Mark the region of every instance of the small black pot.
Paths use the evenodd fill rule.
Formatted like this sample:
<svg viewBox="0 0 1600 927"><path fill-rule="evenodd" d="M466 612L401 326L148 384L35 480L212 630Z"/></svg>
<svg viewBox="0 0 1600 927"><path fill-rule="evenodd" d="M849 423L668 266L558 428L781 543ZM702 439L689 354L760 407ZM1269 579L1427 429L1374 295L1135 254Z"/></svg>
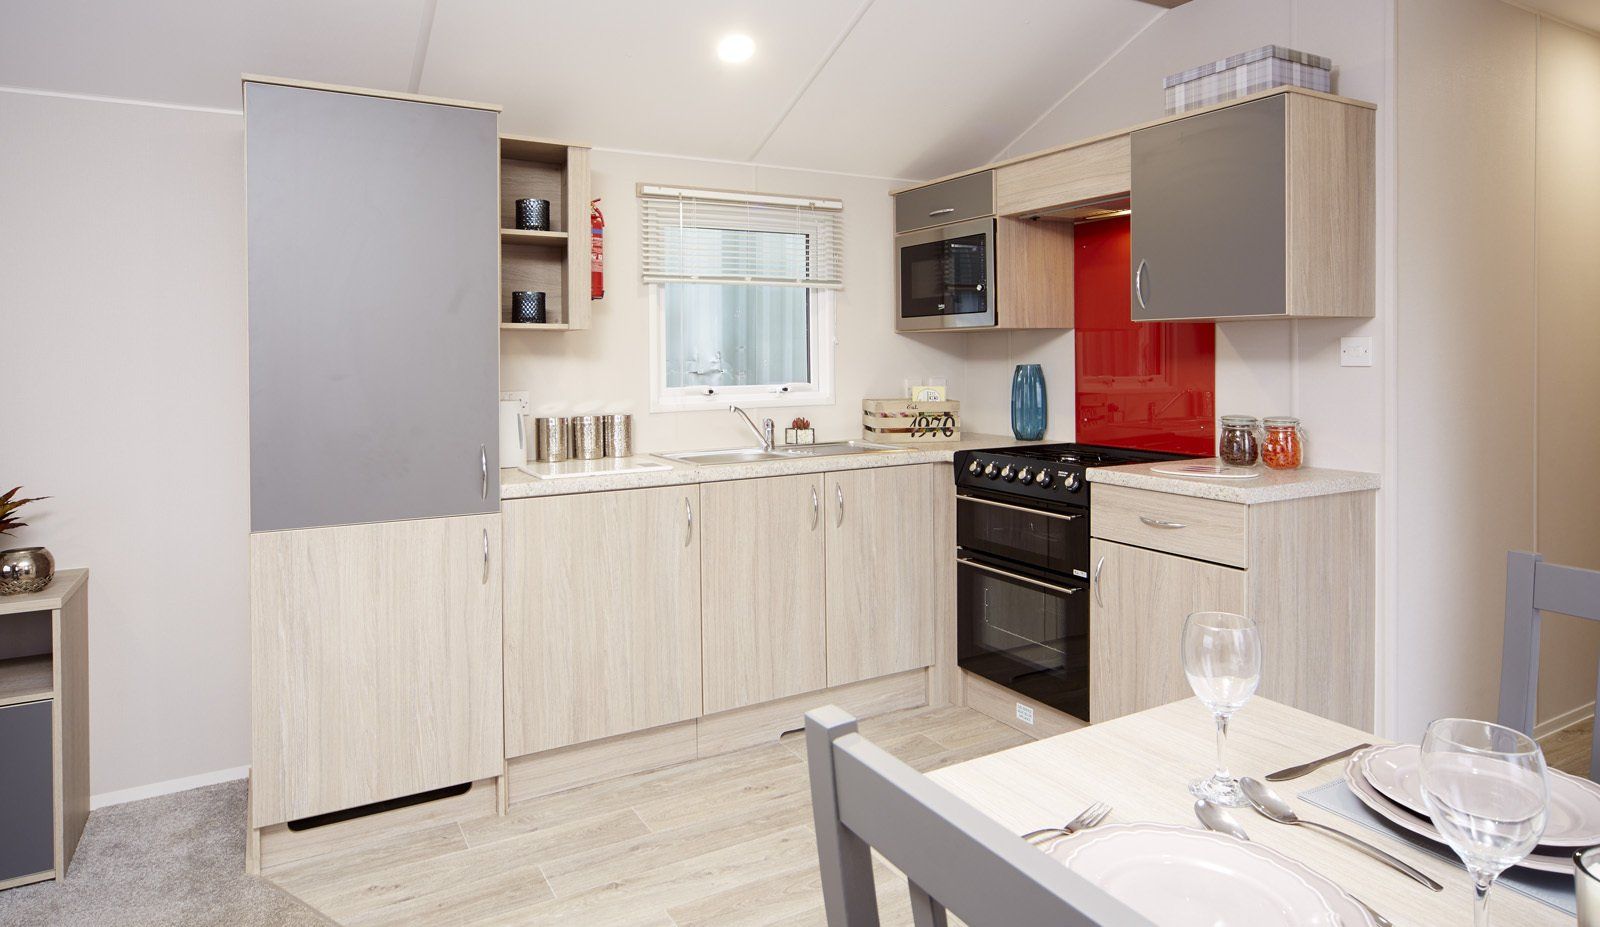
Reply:
<svg viewBox="0 0 1600 927"><path fill-rule="evenodd" d="M523 230L548 231L550 227L549 212L550 202L542 199L529 198L516 200L516 229Z"/></svg>
<svg viewBox="0 0 1600 927"><path fill-rule="evenodd" d="M516 323L546 323L546 294L541 291L512 291L512 321Z"/></svg>

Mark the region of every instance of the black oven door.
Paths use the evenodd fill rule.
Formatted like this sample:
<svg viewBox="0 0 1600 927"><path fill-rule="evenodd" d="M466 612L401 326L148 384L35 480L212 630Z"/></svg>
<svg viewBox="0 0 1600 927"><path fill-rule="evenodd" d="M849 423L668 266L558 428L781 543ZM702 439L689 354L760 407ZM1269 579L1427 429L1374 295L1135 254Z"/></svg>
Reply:
<svg viewBox="0 0 1600 927"><path fill-rule="evenodd" d="M1086 584L1043 579L967 556L958 557L958 666L1086 722L1089 717L1089 604Z"/></svg>
<svg viewBox="0 0 1600 927"><path fill-rule="evenodd" d="M980 559L1004 561L1047 573L1088 580L1089 530L1087 510L1061 506L1049 509L1024 507L994 499L966 490L957 495L957 545L964 551L978 555Z"/></svg>

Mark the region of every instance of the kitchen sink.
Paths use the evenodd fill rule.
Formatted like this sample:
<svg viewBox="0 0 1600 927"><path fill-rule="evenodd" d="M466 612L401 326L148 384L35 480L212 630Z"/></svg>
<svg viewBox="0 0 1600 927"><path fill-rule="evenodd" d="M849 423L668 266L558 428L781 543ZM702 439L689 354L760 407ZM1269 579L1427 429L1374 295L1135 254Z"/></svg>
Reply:
<svg viewBox="0 0 1600 927"><path fill-rule="evenodd" d="M741 448L659 454L655 456L694 465L711 465L770 461L807 458L886 453L902 451L902 447L859 441L846 441L809 445L789 446L767 450L760 448Z"/></svg>

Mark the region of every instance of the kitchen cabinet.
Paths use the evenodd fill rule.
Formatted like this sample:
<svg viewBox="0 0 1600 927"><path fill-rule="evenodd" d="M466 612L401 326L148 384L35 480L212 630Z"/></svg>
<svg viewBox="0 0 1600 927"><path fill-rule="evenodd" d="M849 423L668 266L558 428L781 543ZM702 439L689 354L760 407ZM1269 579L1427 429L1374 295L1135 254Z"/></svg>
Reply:
<svg viewBox="0 0 1600 927"><path fill-rule="evenodd" d="M1129 137L1126 133L1004 164L994 170L995 211L1003 217L1053 211L1065 205L1090 202L1126 196L1131 186L1130 173Z"/></svg>
<svg viewBox="0 0 1600 927"><path fill-rule="evenodd" d="M1132 316L1135 321L1297 317L1371 317L1375 310L1375 118L1370 106L1305 92L1281 92L1156 123L1131 132Z"/></svg>
<svg viewBox="0 0 1600 927"><path fill-rule="evenodd" d="M1347 724L1369 730L1373 722L1373 658L1375 587L1373 491L1356 491L1244 504L1094 481L1091 527L1091 721L1102 721L1190 696L1178 651L1183 620L1193 611L1222 610L1251 616L1260 630L1264 658L1259 695Z"/></svg>
<svg viewBox="0 0 1600 927"><path fill-rule="evenodd" d="M932 665L937 618L952 611L953 582L948 577L953 552L940 544L952 532L953 507L949 505L949 470L931 464L827 472L824 483L827 620L827 684L833 686Z"/></svg>
<svg viewBox="0 0 1600 927"><path fill-rule="evenodd" d="M906 191L895 196L896 234L994 214L994 189L992 172L980 171L942 182L930 184Z"/></svg>
<svg viewBox="0 0 1600 927"><path fill-rule="evenodd" d="M577 494L511 501L506 504L505 689L506 757L513 757L694 718L702 711L701 600L701 552L703 521L699 509L700 487L691 485Z"/></svg>
<svg viewBox="0 0 1600 927"><path fill-rule="evenodd" d="M494 514L255 533L249 544L253 690L251 821L256 828L500 775L503 763L501 689L501 516Z"/></svg>
<svg viewBox="0 0 1600 927"><path fill-rule="evenodd" d="M802 475L709 483L702 486L702 621L705 714L712 713L821 689L827 686L823 505L823 474Z"/></svg>

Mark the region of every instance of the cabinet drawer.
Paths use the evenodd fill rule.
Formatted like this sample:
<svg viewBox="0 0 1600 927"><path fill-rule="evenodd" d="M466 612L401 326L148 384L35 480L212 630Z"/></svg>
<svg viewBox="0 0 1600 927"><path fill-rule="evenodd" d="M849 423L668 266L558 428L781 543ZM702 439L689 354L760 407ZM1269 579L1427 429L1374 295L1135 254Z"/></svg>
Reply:
<svg viewBox="0 0 1600 927"><path fill-rule="evenodd" d="M896 233L994 214L993 171L983 171L902 193L895 196Z"/></svg>
<svg viewBox="0 0 1600 927"><path fill-rule="evenodd" d="M1122 135L997 168L994 180L996 212L1001 215L1011 215L1125 194L1130 190L1130 137Z"/></svg>
<svg viewBox="0 0 1600 927"><path fill-rule="evenodd" d="M1202 560L1239 567L1247 567L1247 505L1096 483L1092 492L1091 531L1097 537Z"/></svg>

